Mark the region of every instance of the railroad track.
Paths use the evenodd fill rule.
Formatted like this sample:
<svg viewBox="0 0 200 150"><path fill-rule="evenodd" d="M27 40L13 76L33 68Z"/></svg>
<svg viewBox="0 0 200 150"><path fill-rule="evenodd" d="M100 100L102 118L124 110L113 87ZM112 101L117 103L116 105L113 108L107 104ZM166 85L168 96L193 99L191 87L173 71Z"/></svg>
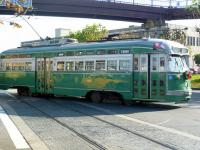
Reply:
<svg viewBox="0 0 200 150"><path fill-rule="evenodd" d="M102 119L95 116L93 116L88 113L86 113L82 111L72 108L67 108L62 105L56 101L51 99L44 99L51 103L55 104L63 109L65 109L73 111L87 116L95 119L102 122L110 125L124 131L128 133L130 133L134 135L144 139L152 142L166 148L173 150L184 149L173 145L170 142L170 144L159 141L145 135L135 131L130 130L118 125L108 121ZM67 125L67 124L60 121L54 117L37 107L29 102L28 102L21 97L17 97L17 99L31 107L35 109L46 116L47 117L53 120L62 126L66 128L77 135L77 136L93 146L98 149L102 150L106 150L107 148L100 144L95 141L89 137L80 133L73 128Z"/></svg>
<svg viewBox="0 0 200 150"><path fill-rule="evenodd" d="M29 106L33 108L43 114L50 119L51 119L56 122L60 125L66 128L75 134L80 138L90 144L96 148L100 150L107 150L107 148L100 144L88 137L78 132L77 131L66 124L53 117L47 113L43 111L37 107L29 103L21 98L18 97L17 99Z"/></svg>
<svg viewBox="0 0 200 150"><path fill-rule="evenodd" d="M102 119L84 112L73 108L68 108L70 107L66 108L69 109L73 111L77 112L90 117L105 123L117 128L129 133L130 133L139 137L150 141L157 144L169 149L173 150L177 150L178 148L174 146L158 141L151 138L147 136L142 134L135 131L130 130L123 127L115 124L113 123ZM64 109L67 109L64 107L62 107L64 106L60 104L56 101L51 99L52 100L47 99L47 101L51 102L57 105L58 105Z"/></svg>

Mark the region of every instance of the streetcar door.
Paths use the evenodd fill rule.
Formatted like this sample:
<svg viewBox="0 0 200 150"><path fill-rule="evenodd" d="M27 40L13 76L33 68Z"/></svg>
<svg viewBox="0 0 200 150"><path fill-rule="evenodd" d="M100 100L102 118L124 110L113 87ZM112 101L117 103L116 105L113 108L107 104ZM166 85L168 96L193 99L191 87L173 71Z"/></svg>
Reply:
<svg viewBox="0 0 200 150"><path fill-rule="evenodd" d="M134 71L133 76L133 83L134 81L133 90L134 90L133 93L134 93L133 96L135 98L148 99L148 55L146 54L142 54L140 55L136 54L134 55L133 68Z"/></svg>
<svg viewBox="0 0 200 150"><path fill-rule="evenodd" d="M52 73L53 69L53 62L51 58L45 58L45 90L46 94L53 94L53 77Z"/></svg>
<svg viewBox="0 0 200 150"><path fill-rule="evenodd" d="M44 58L37 58L36 63L37 67L36 65L36 89L37 93L44 94L45 92L45 78L44 80L45 75L44 60Z"/></svg>
<svg viewBox="0 0 200 150"><path fill-rule="evenodd" d="M37 93L44 94L52 94L53 92L53 86L52 71L53 66L52 59L48 58L38 58L37 61L37 65L36 69L37 67L36 76L36 85Z"/></svg>
<svg viewBox="0 0 200 150"><path fill-rule="evenodd" d="M166 55L162 54L153 54L149 57L151 57L151 63L150 61L151 66L150 71L151 71L150 76L150 98L153 99L158 99L163 98L164 95L165 97L166 89Z"/></svg>

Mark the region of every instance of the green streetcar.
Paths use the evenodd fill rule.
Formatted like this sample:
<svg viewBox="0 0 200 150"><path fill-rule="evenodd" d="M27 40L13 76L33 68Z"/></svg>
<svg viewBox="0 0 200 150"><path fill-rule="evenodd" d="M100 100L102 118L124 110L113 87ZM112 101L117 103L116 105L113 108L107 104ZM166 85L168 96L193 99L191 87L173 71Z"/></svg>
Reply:
<svg viewBox="0 0 200 150"><path fill-rule="evenodd" d="M109 97L121 98L125 101L148 101L171 102L187 102L191 97L191 89L190 80L191 76L188 68L189 56L188 49L182 45L178 43L166 40L156 39L146 39L96 42L86 43L78 43L73 39L67 39L62 38L58 39L53 39L37 41L23 42L21 47L5 51L0 54L0 89L6 90L10 88L16 88L19 95L28 96L33 94L46 95L56 95L82 97L86 97L96 102L100 102L104 99Z"/></svg>

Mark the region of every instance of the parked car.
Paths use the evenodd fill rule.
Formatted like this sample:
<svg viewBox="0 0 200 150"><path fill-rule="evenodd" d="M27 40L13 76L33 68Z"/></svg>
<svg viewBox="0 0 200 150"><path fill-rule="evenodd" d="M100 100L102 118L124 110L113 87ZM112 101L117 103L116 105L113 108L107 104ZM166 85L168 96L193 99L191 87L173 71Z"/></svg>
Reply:
<svg viewBox="0 0 200 150"><path fill-rule="evenodd" d="M194 74L200 74L200 67L193 67L195 68L190 68L191 73Z"/></svg>

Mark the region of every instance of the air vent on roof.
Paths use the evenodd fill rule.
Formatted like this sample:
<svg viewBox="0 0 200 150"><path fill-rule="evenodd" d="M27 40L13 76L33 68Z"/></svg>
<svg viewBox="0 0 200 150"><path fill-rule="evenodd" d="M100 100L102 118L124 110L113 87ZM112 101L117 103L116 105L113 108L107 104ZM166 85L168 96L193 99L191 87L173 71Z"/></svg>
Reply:
<svg viewBox="0 0 200 150"><path fill-rule="evenodd" d="M42 40L38 40L23 42L21 42L21 47L39 47L52 46L56 46L68 44L74 43L78 43L78 40L77 39L67 38L62 37L58 38L47 38Z"/></svg>

